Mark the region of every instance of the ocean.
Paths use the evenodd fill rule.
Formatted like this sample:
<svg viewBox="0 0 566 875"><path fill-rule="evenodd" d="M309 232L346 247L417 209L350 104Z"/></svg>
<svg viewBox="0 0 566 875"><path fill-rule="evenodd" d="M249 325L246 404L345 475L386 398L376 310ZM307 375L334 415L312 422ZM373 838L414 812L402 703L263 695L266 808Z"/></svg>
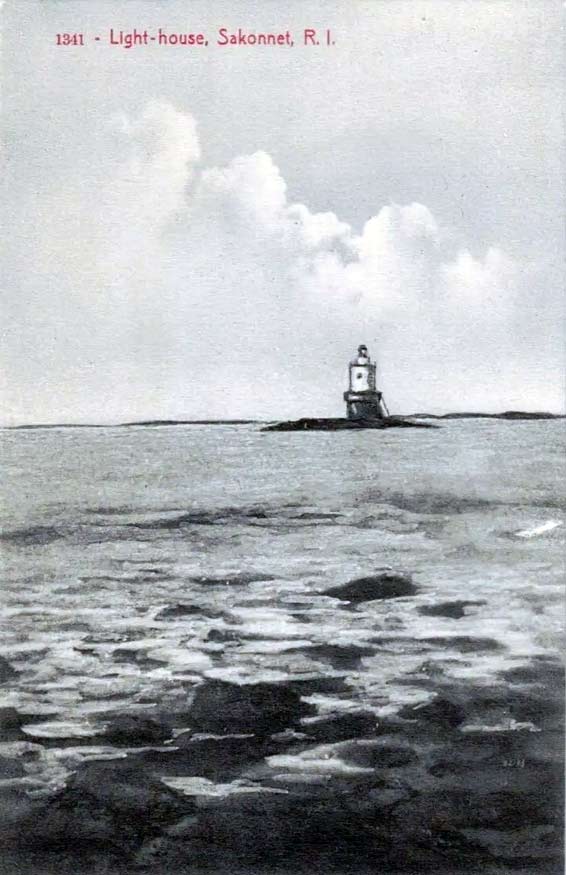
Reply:
<svg viewBox="0 0 566 875"><path fill-rule="evenodd" d="M363 871L381 847L389 870L451 871L465 857L476 870L553 870L561 848L551 810L560 813L558 788L537 812L539 777L560 775L561 663L563 644L566 480L562 421L444 420L436 430L263 433L259 424L6 429L2 432L1 641L2 789L23 819L59 806L58 837L77 835L96 860L111 850L112 865L168 871L188 865L243 871L299 870L314 853L291 814L299 805L303 824L325 804L324 820L338 837L346 827L335 812L352 797L366 802L346 818L348 836L319 848L320 870ZM118 842L93 838L76 812L61 826L60 801L100 765L122 785L125 762L207 818L224 817L220 828L173 835L171 824L132 836L123 854ZM259 823L282 798L294 800L292 810L277 808L276 823L286 823L275 844L235 837L225 823L243 822L235 801L246 800L245 822ZM492 793L490 821L469 813L458 821L454 799L436 835L434 802L453 793L477 799L477 810L486 811L485 793ZM11 854L41 853L43 862L59 847L50 832L31 848L21 846L22 823L11 818L4 831ZM254 691L255 718L232 695ZM500 821L510 793L520 821ZM378 840L367 828L372 816L387 830ZM412 822L401 852L392 835ZM201 743L200 755L187 759L190 745ZM231 756L220 740L238 747Z"/></svg>

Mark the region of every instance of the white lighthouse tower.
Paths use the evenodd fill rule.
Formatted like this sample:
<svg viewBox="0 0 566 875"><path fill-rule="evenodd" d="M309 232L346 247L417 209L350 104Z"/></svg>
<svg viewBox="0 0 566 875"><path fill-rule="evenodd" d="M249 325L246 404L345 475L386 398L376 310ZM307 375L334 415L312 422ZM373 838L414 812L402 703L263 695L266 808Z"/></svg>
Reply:
<svg viewBox="0 0 566 875"><path fill-rule="evenodd" d="M347 418L351 420L359 420L382 419L389 415L381 392L376 389L376 364L372 362L365 345L359 345L358 354L349 364L349 389L343 394L347 407Z"/></svg>

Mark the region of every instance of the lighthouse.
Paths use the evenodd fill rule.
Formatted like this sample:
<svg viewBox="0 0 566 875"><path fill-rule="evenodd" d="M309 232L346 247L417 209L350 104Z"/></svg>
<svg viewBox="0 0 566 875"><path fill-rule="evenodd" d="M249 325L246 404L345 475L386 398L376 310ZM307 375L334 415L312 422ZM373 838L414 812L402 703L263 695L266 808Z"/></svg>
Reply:
<svg viewBox="0 0 566 875"><path fill-rule="evenodd" d="M368 420L383 419L388 416L387 408L382 398L382 393L376 389L376 364L371 361L367 347L363 344L358 347L357 356L349 363L349 389L344 393L347 409L347 419L352 420Z"/></svg>
<svg viewBox="0 0 566 875"><path fill-rule="evenodd" d="M376 387L376 364L370 360L367 347L363 344L358 347L357 356L349 363L349 387L343 396L347 406L347 418L319 418L305 417L292 421L279 422L265 426L262 430L266 432L307 431L334 431L367 429L379 431L391 428L438 428L434 425L418 421L414 418L405 419L399 416L391 416L381 393Z"/></svg>

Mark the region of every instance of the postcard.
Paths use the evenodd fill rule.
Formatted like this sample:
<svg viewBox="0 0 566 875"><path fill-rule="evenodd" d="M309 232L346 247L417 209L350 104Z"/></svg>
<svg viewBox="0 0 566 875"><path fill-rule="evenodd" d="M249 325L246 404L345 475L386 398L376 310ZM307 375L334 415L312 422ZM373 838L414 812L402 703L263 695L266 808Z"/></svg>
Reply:
<svg viewBox="0 0 566 875"><path fill-rule="evenodd" d="M564 268L563 5L553 0L211 0L6 0L2 7L3 238L0 595L0 875L555 875L563 871L564 594L565 546Z"/></svg>

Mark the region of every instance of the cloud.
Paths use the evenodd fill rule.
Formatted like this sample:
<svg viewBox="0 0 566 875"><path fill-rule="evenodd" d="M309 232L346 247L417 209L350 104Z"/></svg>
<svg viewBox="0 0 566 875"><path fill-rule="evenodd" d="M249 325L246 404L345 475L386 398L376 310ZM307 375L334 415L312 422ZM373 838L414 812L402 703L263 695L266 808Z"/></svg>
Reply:
<svg viewBox="0 0 566 875"><path fill-rule="evenodd" d="M519 263L495 244L474 255L421 203L382 205L358 233L331 212L317 213L289 199L285 180L270 156L263 151L237 156L225 167L203 167L195 119L164 102L151 102L138 115L112 117L106 128L106 149L93 172L29 203L33 246L21 250L22 307L19 316L28 356L11 397L13 418L72 419L116 420L152 416L281 416L340 413L345 364L360 341L379 357L382 384L393 410L556 406L561 403L533 362L533 347L520 342L530 330L541 333L542 360L547 323L527 328L521 308L537 275L533 265Z"/></svg>

